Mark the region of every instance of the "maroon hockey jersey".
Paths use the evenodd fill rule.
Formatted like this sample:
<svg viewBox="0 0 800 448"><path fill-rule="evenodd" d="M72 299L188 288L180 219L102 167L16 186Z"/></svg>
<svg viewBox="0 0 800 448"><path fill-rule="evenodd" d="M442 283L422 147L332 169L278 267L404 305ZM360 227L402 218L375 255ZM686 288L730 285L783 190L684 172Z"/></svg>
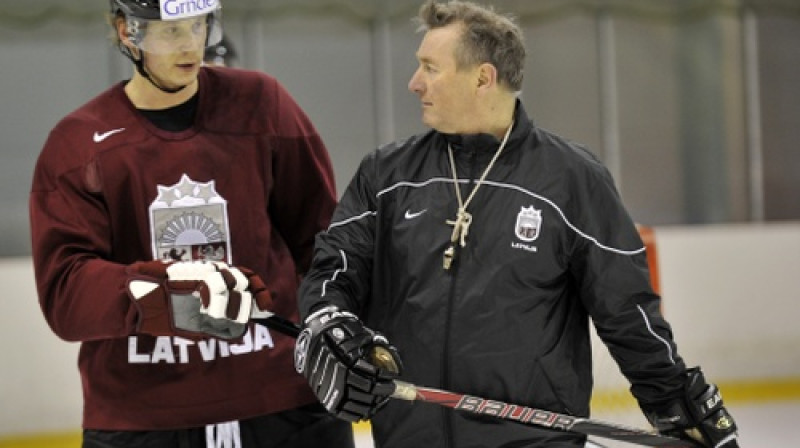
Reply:
<svg viewBox="0 0 800 448"><path fill-rule="evenodd" d="M179 338L135 334L136 313L126 292L126 265L155 258L219 260L252 269L262 277L274 297L274 313L296 319L296 290L299 278L309 266L316 233L326 228L336 200L330 157L309 119L276 80L262 73L231 69L205 68L199 74L199 107L193 128L175 133L156 129L129 101L120 82L62 120L52 131L37 162L30 201L34 267L42 311L54 332L66 341L81 341L79 364L85 398L84 428L115 430L149 430L182 428L235 420L297 407L315 401L306 383L292 368L293 340L252 323L242 340L230 343L210 338L196 342Z"/></svg>

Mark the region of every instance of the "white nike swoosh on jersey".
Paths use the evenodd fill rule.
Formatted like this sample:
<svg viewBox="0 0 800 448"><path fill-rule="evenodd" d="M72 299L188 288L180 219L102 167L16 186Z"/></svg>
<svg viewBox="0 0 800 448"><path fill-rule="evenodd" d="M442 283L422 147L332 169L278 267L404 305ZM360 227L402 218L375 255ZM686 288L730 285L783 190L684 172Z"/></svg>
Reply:
<svg viewBox="0 0 800 448"><path fill-rule="evenodd" d="M96 144L102 142L112 135L119 133L125 130L125 128L119 128L117 129L116 129L101 133L97 132L94 133L93 140Z"/></svg>
<svg viewBox="0 0 800 448"><path fill-rule="evenodd" d="M413 213L409 210L408 209L405 213L405 219L408 220L414 219L420 216L425 213L428 210L426 209L421 210L421 211Z"/></svg>

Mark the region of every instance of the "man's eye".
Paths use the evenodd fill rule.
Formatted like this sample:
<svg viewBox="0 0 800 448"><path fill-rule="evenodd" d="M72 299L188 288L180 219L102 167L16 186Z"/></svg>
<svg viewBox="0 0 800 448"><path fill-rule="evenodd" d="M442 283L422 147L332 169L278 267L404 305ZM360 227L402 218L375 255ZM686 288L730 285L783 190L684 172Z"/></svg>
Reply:
<svg viewBox="0 0 800 448"><path fill-rule="evenodd" d="M177 27L167 27L162 30L162 35L166 37L171 37L177 35L179 31Z"/></svg>

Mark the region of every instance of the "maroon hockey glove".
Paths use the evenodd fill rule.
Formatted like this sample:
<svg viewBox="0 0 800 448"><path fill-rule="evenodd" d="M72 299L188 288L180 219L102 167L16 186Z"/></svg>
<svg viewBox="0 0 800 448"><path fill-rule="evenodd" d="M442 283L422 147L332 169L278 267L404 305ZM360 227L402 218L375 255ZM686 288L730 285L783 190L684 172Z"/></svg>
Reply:
<svg viewBox="0 0 800 448"><path fill-rule="evenodd" d="M295 369L306 378L318 399L330 413L341 419L353 422L368 418L385 405L394 389L393 379L401 372L401 363L396 349L381 335L365 327L356 316L348 312L340 312L335 306L327 306L315 312L306 319L304 328L297 340L295 350Z"/></svg>
<svg viewBox="0 0 800 448"><path fill-rule="evenodd" d="M242 336L246 330L246 325L251 315L271 308L271 298L261 279L250 270L231 267L219 262L173 262L151 261L135 263L128 267L129 278L127 290L139 315L136 331L157 336L179 336L195 340L210 336L225 339L236 339Z"/></svg>
<svg viewBox="0 0 800 448"><path fill-rule="evenodd" d="M703 446L725 448L738 448L736 424L724 406L720 393L716 385L707 383L700 369L696 367L687 370L687 378L684 390L684 396L671 402L655 406L641 406L646 417L659 433L699 443Z"/></svg>

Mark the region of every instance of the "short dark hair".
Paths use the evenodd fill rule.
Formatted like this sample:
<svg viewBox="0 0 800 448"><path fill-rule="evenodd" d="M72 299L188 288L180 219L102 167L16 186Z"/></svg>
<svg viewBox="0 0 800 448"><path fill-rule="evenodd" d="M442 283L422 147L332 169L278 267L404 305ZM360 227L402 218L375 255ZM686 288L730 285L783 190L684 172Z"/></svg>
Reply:
<svg viewBox="0 0 800 448"><path fill-rule="evenodd" d="M456 23L464 25L464 30L460 45L455 55L458 68L484 63L490 63L497 69L499 82L514 91L521 91L526 51L524 46L522 32L512 17L496 13L492 7L485 7L472 2L453 0L441 3L434 0L428 0L420 8L416 21L422 30L427 30L444 27Z"/></svg>

